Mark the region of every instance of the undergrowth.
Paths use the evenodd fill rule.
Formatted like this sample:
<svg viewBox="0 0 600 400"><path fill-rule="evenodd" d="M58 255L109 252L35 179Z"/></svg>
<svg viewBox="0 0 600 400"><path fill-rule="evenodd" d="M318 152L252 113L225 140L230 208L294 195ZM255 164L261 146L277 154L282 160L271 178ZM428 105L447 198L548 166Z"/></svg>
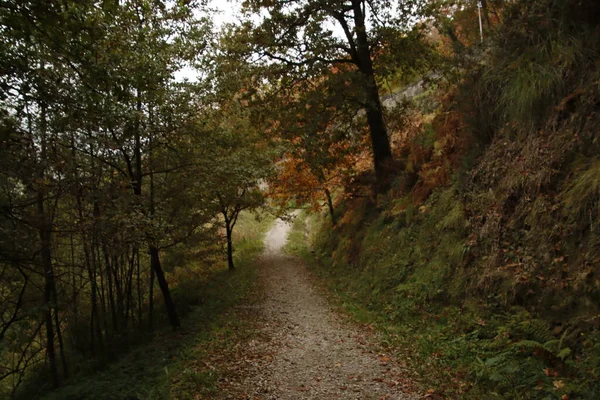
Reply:
<svg viewBox="0 0 600 400"><path fill-rule="evenodd" d="M468 251L464 244L466 220L456 208L453 188L434 195L424 206L432 208L431 215L405 215L398 221L382 214L369 225L362 237L356 225L369 211L369 207L341 210L347 223L332 229L324 216L312 216L310 242L306 240L305 218L298 218L294 225L287 250L309 259L308 263L327 284L336 302L358 322L375 326L383 335L383 343L407 362L417 381L429 392L452 398L470 399L493 398L518 399L594 399L599 390L600 336L594 331L584 333L569 325L554 326L524 308L515 306L499 310L477 296L464 296L464 278L456 267L465 261ZM348 241L361 240L361 258L353 260L348 253L339 250L353 247Z"/></svg>
<svg viewBox="0 0 600 400"><path fill-rule="evenodd" d="M217 392L219 380L226 378L229 372L221 366L227 364L228 357L235 357L238 347L254 334L251 319L242 317L236 306L246 304L254 298L256 272L253 263L258 253L262 250L264 234L274 219L267 215L257 220L253 214L241 214L235 235L237 270L231 274L223 261L200 274L178 272L183 280L173 291L177 305L189 308L180 329L173 330L163 324L146 337L141 338L139 343L130 347L126 353L97 371L81 375L73 379L65 386L45 394L36 392L34 386L22 393L20 399L40 398L46 400L81 400L85 399L104 400L212 399ZM193 269L193 265L187 265L187 270Z"/></svg>

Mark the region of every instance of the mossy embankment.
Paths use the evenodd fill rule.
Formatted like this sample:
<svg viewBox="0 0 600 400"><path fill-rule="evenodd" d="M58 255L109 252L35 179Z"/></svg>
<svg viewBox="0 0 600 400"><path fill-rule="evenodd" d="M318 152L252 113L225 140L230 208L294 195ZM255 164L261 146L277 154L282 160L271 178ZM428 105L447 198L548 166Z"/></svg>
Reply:
<svg viewBox="0 0 600 400"><path fill-rule="evenodd" d="M456 189L451 186L434 192L424 204L399 216L393 216L376 208L366 199L340 204L340 224L333 228L324 215L312 219L312 252L303 252L315 261L315 271L324 278L340 303L358 322L374 326L384 333L384 341L404 358L415 371L417 380L436 393L453 398L480 398L484 396L515 399L546 398L550 399L575 398L593 399L599 390L600 339L596 309L593 300L597 288L594 283L587 286L575 280L589 273L584 266L571 265L559 256L546 265L521 265L506 258L516 242L504 242L507 250L501 249L502 264L490 267L490 252L474 242L471 227ZM511 251L525 252L522 242Z"/></svg>
<svg viewBox="0 0 600 400"><path fill-rule="evenodd" d="M401 167L389 192L376 196L355 184L346 186L337 201L337 225L333 227L325 215L311 218L311 246L319 266L315 270L329 282L337 297L360 321L379 326L391 347L398 350L412 366L426 390L454 398L563 399L595 399L600 395L600 174L598 127L600 123L600 31L594 18L575 9L572 0L516 2L503 9L504 18L486 44L485 50L471 59L469 73L461 72L460 83L443 85L418 100L428 109L416 107L396 134L396 155Z"/></svg>

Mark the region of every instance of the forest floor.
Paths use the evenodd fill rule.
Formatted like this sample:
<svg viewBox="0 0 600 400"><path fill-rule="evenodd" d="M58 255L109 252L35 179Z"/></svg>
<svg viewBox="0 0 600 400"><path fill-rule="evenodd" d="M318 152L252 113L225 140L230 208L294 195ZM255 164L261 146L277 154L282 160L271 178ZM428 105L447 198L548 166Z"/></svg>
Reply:
<svg viewBox="0 0 600 400"><path fill-rule="evenodd" d="M291 227L289 223L277 219L265 238L265 250L257 263L262 299L247 306L245 317L254 319L253 324L259 331L249 342L242 345L243 350L236 357L238 361L235 374L231 374L219 384L219 399L268 399L414 399L420 397L414 393L404 363L395 360L378 346L375 334L367 329L360 329L345 321L327 301L322 294L318 284L302 262L282 251Z"/></svg>

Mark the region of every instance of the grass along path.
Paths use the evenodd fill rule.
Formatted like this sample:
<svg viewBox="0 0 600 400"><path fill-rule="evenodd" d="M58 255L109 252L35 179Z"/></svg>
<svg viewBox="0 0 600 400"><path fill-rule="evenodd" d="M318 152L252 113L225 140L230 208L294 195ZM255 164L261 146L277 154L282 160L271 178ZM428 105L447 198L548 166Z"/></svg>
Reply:
<svg viewBox="0 0 600 400"><path fill-rule="evenodd" d="M245 353L249 355L245 364L245 378L228 386L228 398L235 399L289 400L294 399L413 399L417 396L404 392L409 384L401 364L379 350L372 342L370 333L358 330L341 320L315 288L315 284L305 265L295 257L285 254L282 250L290 230L291 225L278 219L265 238L265 251L259 262L258 275L265 294L257 316L260 320L261 333L245 345Z"/></svg>

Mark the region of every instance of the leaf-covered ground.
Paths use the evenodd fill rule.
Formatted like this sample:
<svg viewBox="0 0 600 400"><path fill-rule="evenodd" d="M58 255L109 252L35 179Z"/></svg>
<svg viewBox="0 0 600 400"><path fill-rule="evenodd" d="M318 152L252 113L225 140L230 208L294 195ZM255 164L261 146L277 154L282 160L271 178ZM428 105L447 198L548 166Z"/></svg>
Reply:
<svg viewBox="0 0 600 400"><path fill-rule="evenodd" d="M293 257L282 253L281 248L285 243L290 227L288 223L278 220L266 237L266 251L258 263L259 279L264 292L264 299L253 308L259 321L260 333L248 342L244 351L246 355L236 378L221 384L222 397L233 399L410 399L418 397L410 392L411 386L402 363L394 360L377 346L371 332L359 330L341 320L318 291L305 265Z"/></svg>

